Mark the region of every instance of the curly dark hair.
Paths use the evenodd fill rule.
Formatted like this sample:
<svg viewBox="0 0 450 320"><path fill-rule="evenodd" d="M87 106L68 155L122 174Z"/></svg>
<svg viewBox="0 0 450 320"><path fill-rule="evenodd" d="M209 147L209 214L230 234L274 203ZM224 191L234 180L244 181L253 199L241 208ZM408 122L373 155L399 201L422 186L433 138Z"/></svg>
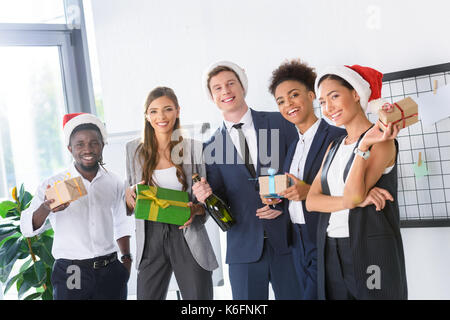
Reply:
<svg viewBox="0 0 450 320"><path fill-rule="evenodd" d="M316 78L316 74L313 68L310 67L299 59L293 59L293 60L285 62L272 72L272 76L270 80L269 91L272 95L275 95L275 91L278 85L283 82L288 80L292 80L297 81L305 85L308 90L315 93L314 86Z"/></svg>

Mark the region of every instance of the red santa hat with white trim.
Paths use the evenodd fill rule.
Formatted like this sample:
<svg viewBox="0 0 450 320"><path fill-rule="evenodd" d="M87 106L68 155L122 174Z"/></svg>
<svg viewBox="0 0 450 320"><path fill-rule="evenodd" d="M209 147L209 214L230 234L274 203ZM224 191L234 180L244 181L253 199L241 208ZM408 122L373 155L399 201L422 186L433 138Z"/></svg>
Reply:
<svg viewBox="0 0 450 320"><path fill-rule="evenodd" d="M383 74L375 69L358 65L349 66L335 66L326 68L320 72L316 79L316 91L320 97L320 92L318 86L319 81L326 75L330 74L339 76L345 80L355 89L359 96L361 106L365 112L376 113L386 101L381 99L381 91Z"/></svg>
<svg viewBox="0 0 450 320"><path fill-rule="evenodd" d="M67 147L70 143L70 137L74 129L80 125L85 124L92 124L98 127L101 133L105 145L106 143L107 134L105 126L101 120L93 114L85 113L73 113L64 115L63 120L63 129L65 141Z"/></svg>

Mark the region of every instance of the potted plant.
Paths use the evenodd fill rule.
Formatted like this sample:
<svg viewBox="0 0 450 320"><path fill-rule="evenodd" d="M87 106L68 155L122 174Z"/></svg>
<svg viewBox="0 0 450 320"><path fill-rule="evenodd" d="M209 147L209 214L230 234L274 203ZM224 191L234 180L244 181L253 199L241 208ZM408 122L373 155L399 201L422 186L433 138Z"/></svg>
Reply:
<svg viewBox="0 0 450 320"><path fill-rule="evenodd" d="M4 294L15 284L17 289L19 299L33 287L36 291L23 298L27 300L39 299L48 300L53 300L53 289L51 283L51 276L54 259L51 253L53 238L53 230L51 229L37 236L31 238L27 238L23 236L20 230L20 218L22 211L26 209L30 204L32 196L29 192L25 191L23 184L17 194L17 187L13 188L12 195L13 201L4 201L0 203L0 282L4 283ZM16 275L9 277L14 266L19 263L23 263Z"/></svg>

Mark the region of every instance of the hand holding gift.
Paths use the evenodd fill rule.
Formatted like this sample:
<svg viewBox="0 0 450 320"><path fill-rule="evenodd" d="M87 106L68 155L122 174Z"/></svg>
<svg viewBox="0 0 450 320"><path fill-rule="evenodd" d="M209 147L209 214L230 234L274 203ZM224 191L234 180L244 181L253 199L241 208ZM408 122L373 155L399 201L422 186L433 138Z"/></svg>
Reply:
<svg viewBox="0 0 450 320"><path fill-rule="evenodd" d="M56 212L61 211L67 208L70 204L70 202L65 203L53 208L53 210L50 205L56 201L53 199L47 199L47 197L45 195L44 201L41 205L41 207L46 213L47 214L51 212ZM50 184L49 186L48 184L47 189L51 188Z"/></svg>
<svg viewBox="0 0 450 320"><path fill-rule="evenodd" d="M382 132L380 122L377 122L371 129L367 131L360 143L358 148L361 150L366 151L372 146L377 143L380 143L385 141L392 140L396 138L400 130L400 126L398 123L396 124L389 123L387 127Z"/></svg>
<svg viewBox="0 0 450 320"><path fill-rule="evenodd" d="M51 187L46 189L45 195L46 199L55 201L48 201L47 204L53 212L55 208L56 208L76 200L83 196L87 194L87 192L83 183L81 177L77 177L69 179L66 178L62 181L58 181ZM66 175L70 178L70 172ZM61 211L60 209L55 211Z"/></svg>
<svg viewBox="0 0 450 320"><path fill-rule="evenodd" d="M295 183L289 187L285 190L279 193L279 195L289 200L296 201L301 201L306 200L306 198L310 188L310 185L306 184L304 181L299 179L293 175L289 173L286 173L286 177L287 176Z"/></svg>
<svg viewBox="0 0 450 320"><path fill-rule="evenodd" d="M261 199L264 204L270 204L270 205L279 203L283 197L280 193L286 190L290 185L289 176L284 174L280 175L275 175L276 170L272 168L268 170L269 176L258 177L259 183L260 195Z"/></svg>
<svg viewBox="0 0 450 320"><path fill-rule="evenodd" d="M379 115L379 120L380 128L384 131L388 128L388 124L392 122L392 125L399 125L401 130L402 129L415 123L418 122L418 105L412 98L408 97L397 102L392 104L388 103L384 103L378 111Z"/></svg>

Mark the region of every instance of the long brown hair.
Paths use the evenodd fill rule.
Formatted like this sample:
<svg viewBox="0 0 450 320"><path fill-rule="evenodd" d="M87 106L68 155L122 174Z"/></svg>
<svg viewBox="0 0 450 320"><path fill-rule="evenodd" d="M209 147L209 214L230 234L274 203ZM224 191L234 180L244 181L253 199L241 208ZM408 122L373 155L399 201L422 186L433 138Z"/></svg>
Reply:
<svg viewBox="0 0 450 320"><path fill-rule="evenodd" d="M159 160L158 146L158 142L153 128L145 116L147 114L147 110L150 104L155 100L161 97L166 97L170 99L178 109L179 107L178 100L173 90L167 87L157 87L148 94L144 107L144 115L145 123L141 143L136 152L139 152L139 156L142 167L142 180L149 185L155 185L152 176L157 164ZM183 186L183 191L187 190L186 176L182 168L182 163L174 164L178 180ZM183 141L183 137L180 135L179 141L171 141L169 145L170 153L171 154L174 147ZM178 117L174 125L173 131L180 129L180 121ZM183 157L183 150L181 147L179 156L180 155L181 160Z"/></svg>

